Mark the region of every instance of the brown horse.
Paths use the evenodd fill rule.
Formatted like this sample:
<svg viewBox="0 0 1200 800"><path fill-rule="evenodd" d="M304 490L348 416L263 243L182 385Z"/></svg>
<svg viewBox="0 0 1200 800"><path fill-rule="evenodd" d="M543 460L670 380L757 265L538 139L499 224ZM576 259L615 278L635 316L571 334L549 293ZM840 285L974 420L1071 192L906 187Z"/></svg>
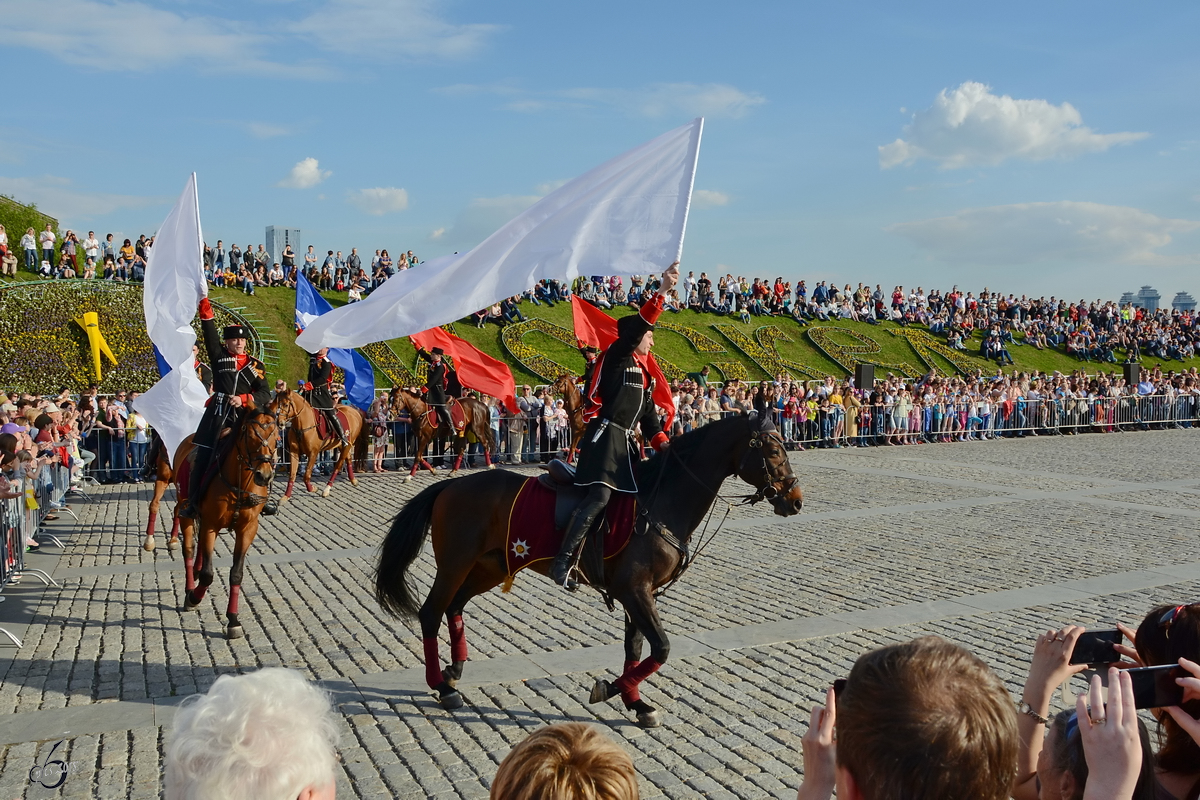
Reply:
<svg viewBox="0 0 1200 800"><path fill-rule="evenodd" d="M289 476L286 490L280 501L281 505L291 499L301 454L308 458L303 478L307 492L313 492L312 473L321 452L339 449L339 456L321 496L327 498L344 463L347 467L348 477L352 486L358 486L354 471L354 459L364 460L366 454L368 431L363 413L352 406L342 405L336 408L346 416L346 444L336 437L322 439L318 433L316 411L303 397L286 388L279 390L267 409L275 415L281 427L286 430L285 445L288 454ZM355 451L354 458L350 458L352 447Z"/></svg>
<svg viewBox="0 0 1200 800"><path fill-rule="evenodd" d="M457 398L465 418L465 425L462 436L445 430L445 425L432 426L437 417L434 411L425 401L412 391L404 389L394 393L393 412L407 411L417 431L417 447L413 465L409 475L405 477L405 482L412 480L421 465L436 475L434 468L424 457L428 446L436 438L450 438L456 457L451 476L458 474L468 442L466 434L473 434L476 440L483 445L485 462L488 469L495 469L490 457L495 445L490 424L490 411L485 403L472 397Z"/></svg>
<svg viewBox="0 0 1200 800"><path fill-rule="evenodd" d="M564 402L564 408L570 421L571 437L570 445L566 450L568 463L572 463L579 444L582 439L586 426L583 417L583 396L578 387L575 376L565 372L557 378L549 387L551 393L562 398Z"/></svg>
<svg viewBox="0 0 1200 800"><path fill-rule="evenodd" d="M147 551L153 551L155 547L154 537L157 517L160 509L160 504L166 490L173 481L174 473L165 448L161 444L156 447L155 474L155 484L152 498L149 505L149 516L143 548ZM168 548L173 551L179 544L180 519L172 514L173 523L168 542Z"/></svg>
<svg viewBox="0 0 1200 800"><path fill-rule="evenodd" d="M660 725L657 712L640 698L638 686L667 660L670 646L656 610L655 591L673 581L686 563L687 543L711 507L725 478L735 474L758 490L748 501L769 500L778 516L798 514L804 501L780 437L768 420L739 415L711 423L673 440L668 448L639 465L638 525L624 550L604 562L603 589L626 610L624 671L616 682L597 680L589 702L603 701L619 694L644 728ZM382 607L394 616L416 616L420 621L426 664L426 680L445 708L457 708L464 702L456 687L468 655L462 613L468 600L499 585L507 577L506 546L510 512L527 476L506 470L441 481L420 492L401 509L382 545L375 575L375 595ZM436 569L435 581L421 606L406 576L431 530ZM443 613L449 624L452 661L443 671L438 653L438 634ZM529 567L545 575L552 561L537 561ZM650 641L650 657L640 661L644 639Z"/></svg>
<svg viewBox="0 0 1200 800"><path fill-rule="evenodd" d="M196 552L196 522L187 518L182 518L183 556L186 583L183 610L190 611L198 607L214 578L213 553L218 532L229 527L234 533L233 564L229 575L230 593L226 615L228 623L226 634L228 639L240 638L245 634L237 616L245 557L258 531L259 515L267 500L276 465L279 427L273 414L250 409L240 426L233 428L228 435L236 437L198 507L200 512L199 529L199 551ZM192 452L193 442L190 436L181 443L176 453L173 465L178 498L180 467Z"/></svg>

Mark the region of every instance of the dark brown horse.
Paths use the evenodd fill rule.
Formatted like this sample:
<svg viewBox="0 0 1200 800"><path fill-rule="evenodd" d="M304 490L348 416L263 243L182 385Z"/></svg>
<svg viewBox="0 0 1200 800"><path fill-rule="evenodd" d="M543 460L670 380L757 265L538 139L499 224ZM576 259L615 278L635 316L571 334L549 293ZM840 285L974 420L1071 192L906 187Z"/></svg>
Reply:
<svg viewBox="0 0 1200 800"><path fill-rule="evenodd" d="M789 464L783 441L769 421L749 414L716 421L673 440L669 447L641 464L639 471L638 521L633 537L620 553L604 561L603 587L626 611L624 671L616 682L597 680L589 702L606 700L618 694L644 727L660 725L657 712L640 698L638 686L667 660L670 646L657 612L654 591L672 581L682 564L689 539L711 507L724 480L735 474L758 490L750 501L767 499L780 517L799 513L804 498ZM375 576L375 596L385 610L397 617L418 617L423 634L427 684L438 693L442 707L457 708L464 702L455 687L468 655L462 613L468 601L500 584L506 577L506 541L509 511L527 476L508 470L439 482L416 495L400 511L382 545ZM431 530L437 570L432 588L421 606L406 576ZM449 624L452 660L444 671L438 653L438 634L443 613ZM546 575L551 560L536 561L530 568ZM641 661L643 640L650 641L650 657Z"/></svg>
<svg viewBox="0 0 1200 800"><path fill-rule="evenodd" d="M575 376L565 373L557 378L549 387L551 393L563 399L564 407L569 419L571 434L570 446L566 450L568 463L573 463L579 443L582 439L586 426L583 417L583 396L578 387Z"/></svg>
<svg viewBox="0 0 1200 800"><path fill-rule="evenodd" d="M226 634L229 639L240 638L245 634L237 616L245 558L258 530L259 514L267 500L276 464L279 429L274 415L250 409L246 414L246 419L229 434L236 437L200 503L199 548L196 552L195 521L182 517L183 541L183 557L186 583L183 610L190 611L198 607L214 578L213 553L218 532L227 528L234 531L233 564L229 575L230 593L226 614L228 622ZM173 464L178 497L180 467L193 449L192 436L180 443Z"/></svg>
<svg viewBox="0 0 1200 800"><path fill-rule="evenodd" d="M279 425L288 431L285 443L289 464L289 479L280 503L284 503L291 499L301 455L308 457L303 478L307 492L313 492L312 472L321 453L328 450L338 450L338 458L321 496L328 497L344 463L347 468L348 478L352 486L358 486L354 471L354 460L365 460L369 433L364 416L360 410L351 406L340 405L336 408L346 417L346 444L332 434L323 440L318 431L317 411L301 396L286 388L278 391L267 409L275 415ZM356 452L351 456L352 449Z"/></svg>
<svg viewBox="0 0 1200 800"><path fill-rule="evenodd" d="M467 433L473 435L475 439L483 445L485 461L488 469L495 468L490 458L495 446L491 425L490 411L486 404L472 397L457 398L465 419L465 426L462 435L457 435L452 431L447 431L444 424L433 427L436 415L433 409L415 393L406 389L395 392L392 406L394 413L406 410L417 432L417 447L413 465L409 475L404 478L405 482L412 480L421 465L436 475L434 468L425 458L426 449L435 438L450 439L456 456L451 476L458 474L468 443Z"/></svg>

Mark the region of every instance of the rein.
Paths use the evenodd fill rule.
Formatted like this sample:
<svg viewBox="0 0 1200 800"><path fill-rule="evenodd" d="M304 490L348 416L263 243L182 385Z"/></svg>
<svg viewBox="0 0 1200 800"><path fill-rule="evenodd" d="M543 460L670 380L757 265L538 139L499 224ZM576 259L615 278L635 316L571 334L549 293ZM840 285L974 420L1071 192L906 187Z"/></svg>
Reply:
<svg viewBox="0 0 1200 800"><path fill-rule="evenodd" d="M259 495L243 488L240 484L236 485L227 478L223 468L218 471L218 475L224 484L235 494L234 513L243 509L266 504L269 500L273 481L267 485L267 495ZM277 448L272 448L272 455L251 457L246 448L246 443L240 435L234 447L237 462L242 474L242 481L244 481L246 472L254 473L256 465L263 463L270 464L273 477L277 461ZM255 431L254 435L258 444L265 445L267 441ZM243 425L258 428L258 422L245 421ZM278 414L273 416L277 430L281 427L278 422Z"/></svg>

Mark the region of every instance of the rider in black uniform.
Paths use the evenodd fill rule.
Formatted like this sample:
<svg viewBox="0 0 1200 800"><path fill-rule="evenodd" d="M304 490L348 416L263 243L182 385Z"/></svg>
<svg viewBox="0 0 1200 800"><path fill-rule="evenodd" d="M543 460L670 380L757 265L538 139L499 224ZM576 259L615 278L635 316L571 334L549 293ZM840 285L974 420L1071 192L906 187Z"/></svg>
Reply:
<svg viewBox="0 0 1200 800"><path fill-rule="evenodd" d="M618 337L598 359L585 398L584 420L588 423L580 449L574 484L588 488L588 494L572 516L551 571L551 579L573 592L578 585L569 576L579 547L598 515L604 510L613 492L634 493L638 491L634 465L641 456L632 434L639 425L643 436L656 451L667 445L667 436L662 430L652 396L652 381L647 371L635 357L648 355L653 344L654 325L663 308L663 298L678 280L678 262L664 272L660 291L644 302L638 314L626 316L617 321Z"/></svg>
<svg viewBox="0 0 1200 800"><path fill-rule="evenodd" d="M447 430L453 434L454 429L447 405L448 399L449 375L450 371L448 366L443 359L444 349L435 346L431 351L426 351L422 348L418 349L418 356L427 361L430 365L427 370L426 393L426 403L433 408L441 425L445 425Z"/></svg>
<svg viewBox="0 0 1200 800"><path fill-rule="evenodd" d="M308 400L313 409L326 417L330 430L345 444L349 443L337 415L331 387L334 374L334 365L328 358L328 348L322 348L315 353L310 354L308 376L305 388L308 394Z"/></svg>
<svg viewBox="0 0 1200 800"><path fill-rule="evenodd" d="M198 519L198 507L207 487L214 446L222 429L240 422L247 409L265 409L270 399L263 363L247 353L250 336L249 330L243 325L227 326L219 337L212 307L208 298L203 298L198 307L204 341L212 368L212 393L193 439L194 455L186 504L178 515Z"/></svg>

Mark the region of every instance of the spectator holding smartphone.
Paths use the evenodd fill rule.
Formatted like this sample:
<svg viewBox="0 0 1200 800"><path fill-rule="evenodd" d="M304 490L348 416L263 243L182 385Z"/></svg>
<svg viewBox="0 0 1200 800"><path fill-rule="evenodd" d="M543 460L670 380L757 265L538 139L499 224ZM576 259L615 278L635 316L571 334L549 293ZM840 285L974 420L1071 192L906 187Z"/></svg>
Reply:
<svg viewBox="0 0 1200 800"><path fill-rule="evenodd" d="M803 738L805 780L798 793L799 800L827 800L836 786L838 800L889 800L907 798L930 800L1006 800L1012 788L1018 752L1017 714L1006 688L991 669L967 650L938 637L930 636L868 652L858 659L839 699L832 688L826 694L826 707L814 707L811 726Z"/></svg>

